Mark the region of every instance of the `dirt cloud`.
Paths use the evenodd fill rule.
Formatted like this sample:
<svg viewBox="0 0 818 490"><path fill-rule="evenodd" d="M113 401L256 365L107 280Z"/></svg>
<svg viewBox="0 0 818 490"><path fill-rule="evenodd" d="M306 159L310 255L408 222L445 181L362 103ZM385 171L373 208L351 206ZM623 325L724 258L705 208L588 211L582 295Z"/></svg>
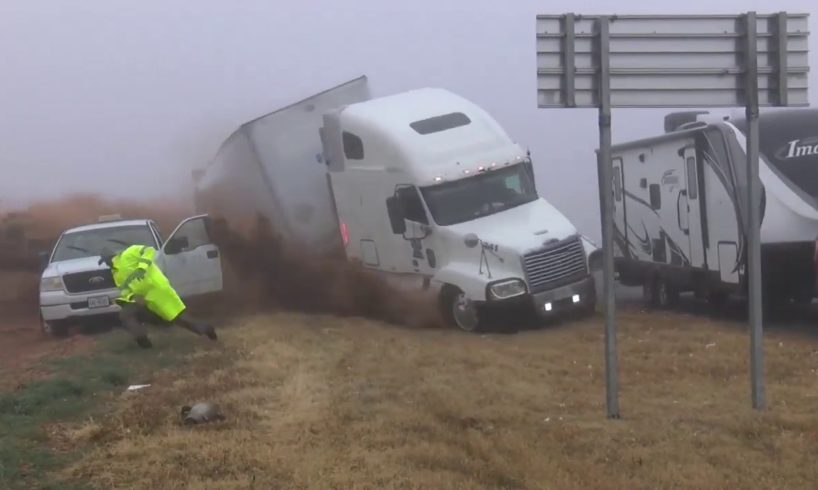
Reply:
<svg viewBox="0 0 818 490"><path fill-rule="evenodd" d="M441 327L443 322L431 297L420 292L409 292L396 288L357 263L346 260L342 251L326 256L318 256L304 252L296 245L287 243L276 234L270 224L262 218L258 218L252 234L234 232L224 221L214 220L214 236L225 257L225 289L230 301L245 308L262 309L281 309L342 316L365 317L412 327Z"/></svg>

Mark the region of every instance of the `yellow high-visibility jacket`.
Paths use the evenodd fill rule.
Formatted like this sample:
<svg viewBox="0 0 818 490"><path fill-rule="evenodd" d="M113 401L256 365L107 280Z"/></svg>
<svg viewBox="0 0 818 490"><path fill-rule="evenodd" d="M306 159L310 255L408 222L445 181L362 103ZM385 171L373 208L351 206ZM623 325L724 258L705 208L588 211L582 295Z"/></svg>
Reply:
<svg viewBox="0 0 818 490"><path fill-rule="evenodd" d="M156 251L153 247L133 244L112 258L112 271L115 284L120 290L120 296L115 300L119 303L133 303L135 295L144 298L145 306L151 311L167 322L173 321L186 307L162 271L154 264L153 259ZM139 274L145 275L140 279Z"/></svg>

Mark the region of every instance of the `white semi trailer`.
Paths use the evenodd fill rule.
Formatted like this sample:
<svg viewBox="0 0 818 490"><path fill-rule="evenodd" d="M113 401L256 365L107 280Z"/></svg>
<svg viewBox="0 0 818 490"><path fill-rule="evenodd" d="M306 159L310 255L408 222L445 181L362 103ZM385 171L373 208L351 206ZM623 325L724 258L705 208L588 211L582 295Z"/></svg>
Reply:
<svg viewBox="0 0 818 490"><path fill-rule="evenodd" d="M595 290L589 262L599 252L564 216L537 193L531 159L522 147L513 142L496 121L478 106L446 90L428 88L372 99L364 76L242 125L223 145L215 159L197 177L197 207L234 223L261 213L287 239L319 254L342 246L348 259L359 261L364 267L415 283L437 294L444 314L455 326L470 332L479 329L483 310L495 306L534 307L543 317L578 308L593 309Z"/></svg>
<svg viewBox="0 0 818 490"><path fill-rule="evenodd" d="M719 303L731 294L745 295L746 291L747 221L746 122L744 118L715 117L704 112L682 112L668 115L665 120L666 134L613 146L616 260L620 281L629 285L643 285L646 299L660 306L667 306L675 300L680 292L690 291ZM818 109L787 109L762 113L760 117L760 178L763 190L761 235L763 278L766 298L778 303L811 301L815 293L815 269L813 265L818 234Z"/></svg>

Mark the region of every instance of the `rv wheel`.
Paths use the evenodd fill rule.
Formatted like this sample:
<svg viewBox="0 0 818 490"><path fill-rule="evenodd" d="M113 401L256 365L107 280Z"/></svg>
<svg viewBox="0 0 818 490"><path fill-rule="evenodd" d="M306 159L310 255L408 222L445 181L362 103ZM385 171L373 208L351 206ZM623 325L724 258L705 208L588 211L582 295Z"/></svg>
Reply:
<svg viewBox="0 0 818 490"><path fill-rule="evenodd" d="M643 300L647 305L652 306L656 306L656 297L655 282L651 279L646 279L643 283L642 288L642 292Z"/></svg>
<svg viewBox="0 0 818 490"><path fill-rule="evenodd" d="M655 285L656 297L656 302L658 307L665 308L674 306L678 300L678 293L673 286L668 283L669 282L662 278L657 278Z"/></svg>
<svg viewBox="0 0 818 490"><path fill-rule="evenodd" d="M441 291L440 300L441 309L445 319L451 324L466 332L475 332L479 330L480 320L477 305L472 301L461 291L453 287L447 286Z"/></svg>
<svg viewBox="0 0 818 490"><path fill-rule="evenodd" d="M722 291L716 292L710 292L707 296L707 300L711 307L718 309L724 308L727 304L729 299L729 294Z"/></svg>

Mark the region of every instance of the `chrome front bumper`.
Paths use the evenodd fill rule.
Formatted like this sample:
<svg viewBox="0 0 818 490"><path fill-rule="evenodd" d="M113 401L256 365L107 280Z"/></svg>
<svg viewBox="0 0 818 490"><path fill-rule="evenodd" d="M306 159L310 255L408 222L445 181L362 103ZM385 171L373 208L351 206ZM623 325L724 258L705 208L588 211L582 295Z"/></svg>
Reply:
<svg viewBox="0 0 818 490"><path fill-rule="evenodd" d="M114 301L119 295L119 291L115 289L96 291L90 293L84 293L70 294L64 291L49 291L40 293L40 312L44 321L58 321L67 320L72 318L114 314L119 312L120 308ZM107 296L109 300L109 306L89 308L88 303L89 297Z"/></svg>

